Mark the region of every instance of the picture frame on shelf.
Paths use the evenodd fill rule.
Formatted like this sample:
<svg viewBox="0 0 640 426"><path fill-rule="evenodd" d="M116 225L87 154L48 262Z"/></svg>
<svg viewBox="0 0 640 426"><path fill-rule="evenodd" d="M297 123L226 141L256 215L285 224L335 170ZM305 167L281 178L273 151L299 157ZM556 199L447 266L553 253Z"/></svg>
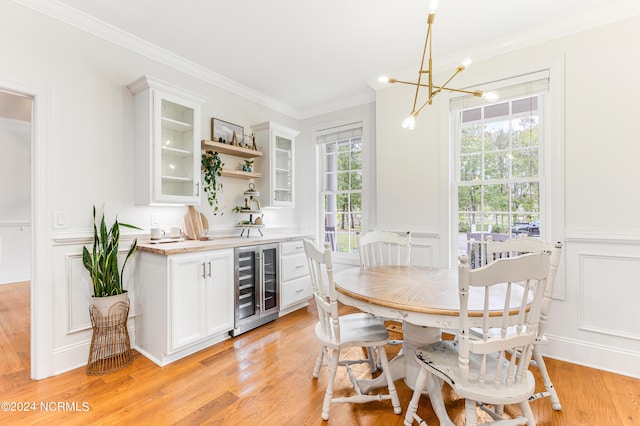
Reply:
<svg viewBox="0 0 640 426"><path fill-rule="evenodd" d="M211 118L211 135L213 141L229 144L233 144L234 141L237 146L237 141L242 141L244 138L244 128L241 126L215 118Z"/></svg>

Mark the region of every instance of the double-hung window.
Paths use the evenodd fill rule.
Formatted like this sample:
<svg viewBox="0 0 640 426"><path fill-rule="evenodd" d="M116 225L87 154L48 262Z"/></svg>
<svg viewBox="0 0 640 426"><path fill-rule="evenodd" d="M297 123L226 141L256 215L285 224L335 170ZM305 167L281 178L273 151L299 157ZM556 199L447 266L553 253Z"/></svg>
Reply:
<svg viewBox="0 0 640 426"><path fill-rule="evenodd" d="M357 247L356 233L362 231L363 217L362 193L363 189L363 123L355 123L347 125L324 130L317 133L317 142L319 147L321 186L321 224L325 242L329 243L333 251L343 253L353 253Z"/></svg>
<svg viewBox="0 0 640 426"><path fill-rule="evenodd" d="M549 78L538 75L526 81L497 88L501 100L491 103L476 98L462 97L451 100L451 107L455 141L454 210L456 214L457 232L454 233L459 254L469 254L473 266L479 266L485 263L482 254L483 243L489 235L496 241L523 235L538 237L545 226L545 188L543 156L545 130L544 108Z"/></svg>

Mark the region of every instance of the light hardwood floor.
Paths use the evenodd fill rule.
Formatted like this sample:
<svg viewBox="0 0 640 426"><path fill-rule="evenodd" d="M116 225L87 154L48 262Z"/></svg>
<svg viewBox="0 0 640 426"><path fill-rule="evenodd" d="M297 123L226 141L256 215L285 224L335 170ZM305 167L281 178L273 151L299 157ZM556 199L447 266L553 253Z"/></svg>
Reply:
<svg viewBox="0 0 640 426"><path fill-rule="evenodd" d="M0 412L0 424L63 424L67 425L104 424L194 425L199 424L246 425L402 425L403 415L394 415L389 402L332 405L330 421L322 422L320 415L327 374L324 368L318 380L312 378L311 373L319 347L312 332L316 317L315 306L310 306L236 338L226 341L162 368L136 353L133 364L118 372L101 376L87 376L83 368L40 381L29 380L29 283L0 285L0 399L16 409L28 402L35 411ZM533 401L532 406L539 425L640 425L640 380L549 359L548 365L563 405L562 412L553 412L547 400ZM449 393L446 400L450 416L461 423L465 404ZM423 397L419 412L431 426L440 424L431 410L428 398ZM404 412L412 392L401 380L396 383ZM335 394L344 394L348 387L347 375L339 373ZM369 375L364 367L356 373L361 376ZM392 356L398 347L391 347L388 352Z"/></svg>

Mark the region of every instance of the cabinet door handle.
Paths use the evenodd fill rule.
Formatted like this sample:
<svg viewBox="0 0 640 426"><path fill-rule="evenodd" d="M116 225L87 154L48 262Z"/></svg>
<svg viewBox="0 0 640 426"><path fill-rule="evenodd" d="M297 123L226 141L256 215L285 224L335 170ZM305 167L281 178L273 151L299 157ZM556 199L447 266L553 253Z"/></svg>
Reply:
<svg viewBox="0 0 640 426"><path fill-rule="evenodd" d="M200 196L200 182L196 182L196 196Z"/></svg>
<svg viewBox="0 0 640 426"><path fill-rule="evenodd" d="M304 291L304 289L299 289L294 293L300 293Z"/></svg>
<svg viewBox="0 0 640 426"><path fill-rule="evenodd" d="M303 264L301 265L296 265L296 267L294 268L299 269L303 268L306 266Z"/></svg>
<svg viewBox="0 0 640 426"><path fill-rule="evenodd" d="M202 275L203 278L206 278L205 261L204 263L203 261L202 266L203 270Z"/></svg>
<svg viewBox="0 0 640 426"><path fill-rule="evenodd" d="M208 276L211 277L212 275L212 264L211 259L208 263Z"/></svg>

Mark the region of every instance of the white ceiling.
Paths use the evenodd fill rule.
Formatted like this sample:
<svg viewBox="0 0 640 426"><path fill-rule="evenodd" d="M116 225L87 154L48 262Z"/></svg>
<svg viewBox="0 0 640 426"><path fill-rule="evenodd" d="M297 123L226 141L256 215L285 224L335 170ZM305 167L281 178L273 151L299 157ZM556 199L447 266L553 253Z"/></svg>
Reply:
<svg viewBox="0 0 640 426"><path fill-rule="evenodd" d="M97 25L108 24L161 48L288 107L299 118L374 100L373 82L379 74L396 74L409 68L417 70L426 32L427 0L270 0L170 0L62 0L57 6L66 9L65 4L103 22L92 21ZM640 14L639 0L440 0L434 28L434 63L451 68L467 55L476 60L597 25ZM14 0L31 7L43 9L43 0ZM64 17L77 11L65 10Z"/></svg>

